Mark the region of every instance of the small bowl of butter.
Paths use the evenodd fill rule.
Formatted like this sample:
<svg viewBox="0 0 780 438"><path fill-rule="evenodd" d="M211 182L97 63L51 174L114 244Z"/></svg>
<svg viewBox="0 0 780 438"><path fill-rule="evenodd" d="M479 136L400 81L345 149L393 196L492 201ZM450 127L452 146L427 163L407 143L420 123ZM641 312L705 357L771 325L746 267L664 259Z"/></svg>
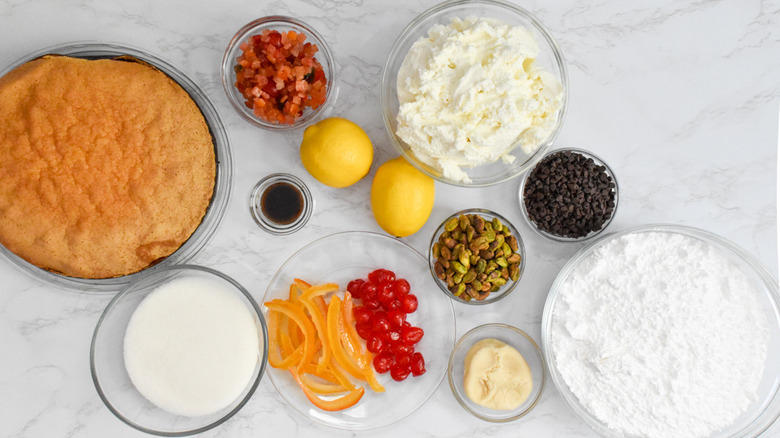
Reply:
<svg viewBox="0 0 780 438"><path fill-rule="evenodd" d="M482 420L499 423L512 421L520 418L529 413L539 401L546 382L546 367L539 347L530 336L521 330L509 325L498 323L491 323L475 327L462 336L455 345L450 355L448 366L448 380L455 398L463 408Z"/></svg>

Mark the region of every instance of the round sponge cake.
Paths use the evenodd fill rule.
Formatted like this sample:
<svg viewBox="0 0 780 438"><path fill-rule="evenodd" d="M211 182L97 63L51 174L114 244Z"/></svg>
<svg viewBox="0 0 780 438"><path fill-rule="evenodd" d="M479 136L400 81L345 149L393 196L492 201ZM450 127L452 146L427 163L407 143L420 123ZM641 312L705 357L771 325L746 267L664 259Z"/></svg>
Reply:
<svg viewBox="0 0 780 438"><path fill-rule="evenodd" d="M206 213L214 191L216 163L212 138L202 113L186 91L162 72L144 63L111 59L89 60L57 56L46 56L24 64L0 78L0 242L9 250L38 267L73 277L88 278L109 278L137 272L172 254L192 235Z"/></svg>

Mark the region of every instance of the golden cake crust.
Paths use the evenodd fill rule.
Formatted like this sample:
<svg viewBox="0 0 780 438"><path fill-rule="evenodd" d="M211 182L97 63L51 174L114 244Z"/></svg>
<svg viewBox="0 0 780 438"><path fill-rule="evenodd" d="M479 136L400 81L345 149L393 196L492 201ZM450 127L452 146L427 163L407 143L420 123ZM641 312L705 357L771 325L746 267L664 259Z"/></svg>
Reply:
<svg viewBox="0 0 780 438"><path fill-rule="evenodd" d="M69 276L85 278L109 278L137 272L170 255L193 234L206 212L214 190L216 166L213 142L203 115L188 94L165 74L143 63L114 60L88 60L58 56L46 56L21 65L0 79L0 244L34 265Z"/></svg>

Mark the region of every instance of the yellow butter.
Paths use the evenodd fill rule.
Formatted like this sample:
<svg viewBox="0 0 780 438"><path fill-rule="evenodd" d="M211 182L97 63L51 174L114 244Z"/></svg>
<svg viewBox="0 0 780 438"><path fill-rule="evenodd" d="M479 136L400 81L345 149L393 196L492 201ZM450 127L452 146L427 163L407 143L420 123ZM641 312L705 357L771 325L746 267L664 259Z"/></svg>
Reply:
<svg viewBox="0 0 780 438"><path fill-rule="evenodd" d="M529 396L533 388L533 381L530 368L521 354L514 348L496 339L488 338L478 342L470 348L465 358L464 387L466 395L475 403L488 408L498 410L512 410L520 406Z"/></svg>

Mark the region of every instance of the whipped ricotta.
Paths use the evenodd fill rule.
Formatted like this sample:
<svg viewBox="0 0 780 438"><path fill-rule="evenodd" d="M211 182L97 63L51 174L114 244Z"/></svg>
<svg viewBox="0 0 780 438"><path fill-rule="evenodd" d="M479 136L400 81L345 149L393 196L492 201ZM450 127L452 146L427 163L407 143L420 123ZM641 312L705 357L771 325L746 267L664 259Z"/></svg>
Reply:
<svg viewBox="0 0 780 438"><path fill-rule="evenodd" d="M508 164L516 159L510 153L518 144L524 154L532 154L550 136L556 125L563 98L563 86L555 76L536 65L539 47L533 35L523 26L511 26L496 19L484 18L454 18L449 25L436 25L429 30L428 35L413 44L399 69L397 84L399 104L397 135L410 146L416 157L441 171L445 178L460 182L471 181L463 168L493 163L501 159Z"/></svg>

